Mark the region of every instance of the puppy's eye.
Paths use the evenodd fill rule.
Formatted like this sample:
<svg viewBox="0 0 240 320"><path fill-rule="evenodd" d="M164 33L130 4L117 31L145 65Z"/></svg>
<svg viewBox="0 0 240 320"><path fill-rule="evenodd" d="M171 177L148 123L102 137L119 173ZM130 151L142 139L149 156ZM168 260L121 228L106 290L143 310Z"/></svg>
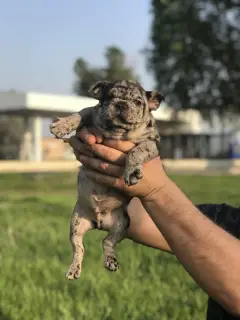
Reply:
<svg viewBox="0 0 240 320"><path fill-rule="evenodd" d="M137 106L141 106L142 105L142 101L140 100L136 100L136 104Z"/></svg>

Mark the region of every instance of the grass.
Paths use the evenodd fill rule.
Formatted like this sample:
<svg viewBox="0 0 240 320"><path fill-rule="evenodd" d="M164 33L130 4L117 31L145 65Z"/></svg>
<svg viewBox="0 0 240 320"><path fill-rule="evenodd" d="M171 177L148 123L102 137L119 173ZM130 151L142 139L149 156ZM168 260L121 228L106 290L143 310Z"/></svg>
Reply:
<svg viewBox="0 0 240 320"><path fill-rule="evenodd" d="M77 281L69 282L65 279L64 275L71 260L71 247L68 239L69 229L69 220L76 196L76 178L74 174L38 175L20 175L11 174L0 176L0 261L1 268L0 287L0 320L7 320L56 320L115 320L126 319L137 320L174 319L197 320L205 319L207 298L205 294L200 290L174 256L138 245L128 240L124 240L118 247L117 253L122 268L116 273L110 273L104 269L101 245L104 234L98 231L89 232L85 239L85 245L86 251L81 278ZM180 176L172 176L176 182L195 203L212 202L220 203L225 202L235 205L239 204L238 186L239 182L237 177L203 176Z"/></svg>

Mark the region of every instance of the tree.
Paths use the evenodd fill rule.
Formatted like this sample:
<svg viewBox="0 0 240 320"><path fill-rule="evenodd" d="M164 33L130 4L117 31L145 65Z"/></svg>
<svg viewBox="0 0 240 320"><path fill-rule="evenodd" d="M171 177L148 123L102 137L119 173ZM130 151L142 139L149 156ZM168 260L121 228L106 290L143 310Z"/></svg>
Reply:
<svg viewBox="0 0 240 320"><path fill-rule="evenodd" d="M90 67L88 63L84 60L82 58L78 58L75 63L74 66L74 71L77 78L75 82L74 88L74 92L79 95L88 96L88 91L91 85L96 82L102 80L104 80L104 70L103 70L99 68L94 68Z"/></svg>
<svg viewBox="0 0 240 320"><path fill-rule="evenodd" d="M18 117L6 116L1 116L0 119L0 159L8 160L19 159L20 144L21 146L24 130L23 119Z"/></svg>
<svg viewBox="0 0 240 320"><path fill-rule="evenodd" d="M122 79L134 80L138 80L138 76L136 75L135 75L134 71L131 67L127 66L125 54L117 47L112 46L107 48L105 52L105 56L107 63L107 65L105 69L105 77L110 81L116 81Z"/></svg>
<svg viewBox="0 0 240 320"><path fill-rule="evenodd" d="M123 51L117 47L111 46L106 48L105 54L106 62L106 66L102 68L91 67L88 62L81 58L78 58L74 64L74 72L77 78L74 87L74 92L80 95L89 96L88 90L95 82L103 80L114 81L121 79L137 80L138 78L134 73L133 69L127 65L126 61L126 57Z"/></svg>
<svg viewBox="0 0 240 320"><path fill-rule="evenodd" d="M238 0L174 0L170 1L164 0L151 0L151 7L152 19L151 38L152 46L144 51L148 59L148 67L153 73L157 87L164 93L171 105L177 108L195 108L206 114L210 109L215 109L222 113L226 110L236 109L240 107L240 61L239 57L240 49L239 43L240 35L239 19L240 15L240 9Z"/></svg>

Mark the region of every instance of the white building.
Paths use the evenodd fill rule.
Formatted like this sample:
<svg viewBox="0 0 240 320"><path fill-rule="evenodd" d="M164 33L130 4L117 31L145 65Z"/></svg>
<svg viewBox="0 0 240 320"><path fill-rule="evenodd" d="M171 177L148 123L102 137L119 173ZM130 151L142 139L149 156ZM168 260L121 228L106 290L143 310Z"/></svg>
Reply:
<svg viewBox="0 0 240 320"><path fill-rule="evenodd" d="M29 160L41 161L42 157L41 142L42 136L50 136L49 125L52 118L64 116L77 112L86 107L94 106L98 101L94 99L86 97L81 97L70 95L57 95L32 92L0 92L0 114L19 115L23 117L25 121L25 131L22 149L22 159ZM163 102L158 110L152 113L160 124L159 127L165 123L168 133L176 136L180 134L197 135L208 135L212 136L209 148L210 148L212 155L217 154L222 147L222 143L215 135L223 134L223 127L222 122L219 118L216 113L212 113L210 121L205 121L199 112L191 109L183 111L179 111L177 118L183 123L179 126L174 126L175 113L173 109ZM240 126L239 116L228 115L224 120L224 132L228 133ZM205 142L200 140L201 145L200 148L204 151ZM174 145L169 146L176 149L176 144ZM189 148L187 143L183 148Z"/></svg>
<svg viewBox="0 0 240 320"><path fill-rule="evenodd" d="M77 112L86 107L96 105L97 100L85 97L46 94L31 92L21 93L23 92L0 92L0 114L13 115L19 115L23 117L25 121L25 131L22 149L23 158L26 160L42 161L42 154L41 141L43 134L43 119L46 119L64 116Z"/></svg>

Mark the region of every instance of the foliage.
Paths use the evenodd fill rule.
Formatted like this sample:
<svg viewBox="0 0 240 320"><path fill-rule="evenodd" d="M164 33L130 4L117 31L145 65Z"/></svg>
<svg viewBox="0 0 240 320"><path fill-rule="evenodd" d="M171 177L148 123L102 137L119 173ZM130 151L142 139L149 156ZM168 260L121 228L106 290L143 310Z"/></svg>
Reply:
<svg viewBox="0 0 240 320"><path fill-rule="evenodd" d="M77 79L75 83L74 90L76 94L80 95L89 96L88 90L95 82L103 80L114 81L124 79L134 80L138 79L134 72L132 68L127 65L126 61L126 57L123 51L119 48L114 46L106 47L105 55L106 63L106 67L91 67L88 62L81 58L77 59L74 64L74 72Z"/></svg>
<svg viewBox="0 0 240 320"><path fill-rule="evenodd" d="M170 1L162 0L151 0L151 7L152 19L151 36L152 46L146 52L149 68L153 73L158 87L165 95L173 106L180 108L195 108L206 114L212 109L222 112L240 107L240 95L239 91L240 81L240 62L239 57L240 49L239 44L240 32L239 23L240 13L239 0L195 0L174 0Z"/></svg>
<svg viewBox="0 0 240 320"><path fill-rule="evenodd" d="M23 119L18 117L6 116L1 116L0 119L0 159L4 159L9 160L16 159L19 157L20 145L21 144L24 131L23 123Z"/></svg>
<svg viewBox="0 0 240 320"><path fill-rule="evenodd" d="M0 260L1 266L0 289L0 319L4 320L43 319L84 320L88 319L117 320L123 319L142 320L164 319L179 320L205 319L207 298L177 261L174 256L135 244L128 240L124 240L118 247L117 251L121 269L116 273L110 273L104 269L101 245L104 233L96 231L89 232L86 237L85 246L86 251L81 278L74 282L65 281L64 274L71 260L71 248L69 240L69 221L76 194L76 176L71 174L41 175L20 175L10 174L0 176ZM179 176L173 177L194 202L221 202L224 198L229 200L231 204L238 204L238 177L203 177ZM193 179L198 182L193 184Z"/></svg>

